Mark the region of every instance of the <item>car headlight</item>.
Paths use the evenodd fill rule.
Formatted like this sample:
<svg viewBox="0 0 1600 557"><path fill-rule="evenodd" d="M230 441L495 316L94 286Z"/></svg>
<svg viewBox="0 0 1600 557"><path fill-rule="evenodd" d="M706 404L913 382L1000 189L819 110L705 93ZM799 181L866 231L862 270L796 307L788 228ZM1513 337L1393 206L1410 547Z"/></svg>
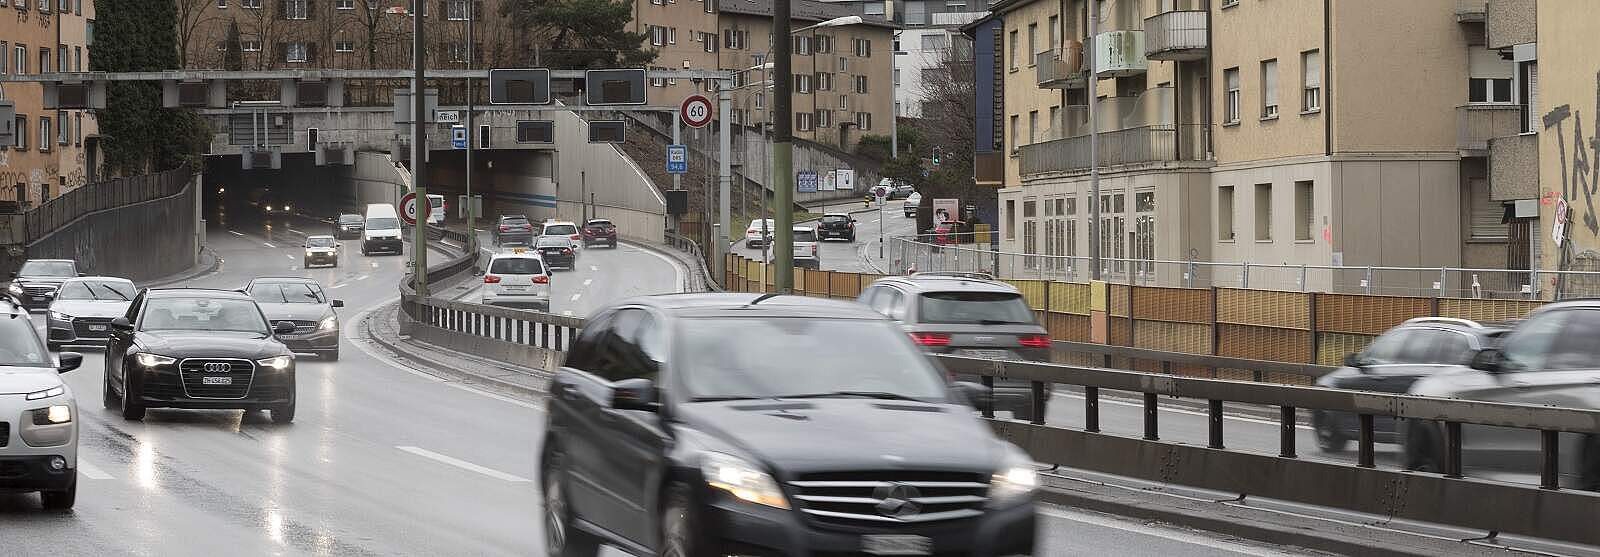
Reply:
<svg viewBox="0 0 1600 557"><path fill-rule="evenodd" d="M262 359L255 361L259 366L274 370L280 370L287 369L293 363L293 358L285 355Z"/></svg>
<svg viewBox="0 0 1600 557"><path fill-rule="evenodd" d="M703 477L709 486L726 492L741 500L781 509L790 509L789 503L772 476L745 460L725 453L707 453L701 464Z"/></svg>
<svg viewBox="0 0 1600 557"><path fill-rule="evenodd" d="M265 208L265 210L269 212L274 210L272 205L267 205Z"/></svg>
<svg viewBox="0 0 1600 557"><path fill-rule="evenodd" d="M52 309L49 313L50 318L55 320L62 321L67 321L69 322L74 320L74 316L63 313Z"/></svg>
<svg viewBox="0 0 1600 557"><path fill-rule="evenodd" d="M25 400L35 400L53 397L63 395L65 391L64 387L58 386L49 389L30 393L25 396Z"/></svg>
<svg viewBox="0 0 1600 557"><path fill-rule="evenodd" d="M46 408L40 408L32 410L32 424L40 426L62 424L70 422L72 418L71 408L66 405L53 405Z"/></svg>
<svg viewBox="0 0 1600 557"><path fill-rule="evenodd" d="M7 290L11 293L17 295L21 295L24 291L21 285L17 283L13 282L8 285Z"/></svg>
<svg viewBox="0 0 1600 557"><path fill-rule="evenodd" d="M1019 450L1013 448L1002 466L995 471L991 479L989 503L991 507L1005 506L1017 503L1031 496L1038 486L1038 474L1032 462Z"/></svg>
<svg viewBox="0 0 1600 557"><path fill-rule="evenodd" d="M338 321L336 316L329 316L319 321L319 329L324 331L337 329L338 325Z"/></svg>
<svg viewBox="0 0 1600 557"><path fill-rule="evenodd" d="M151 368L163 365L171 364L176 362L176 358L149 353L141 352L135 354L135 362L142 367Z"/></svg>

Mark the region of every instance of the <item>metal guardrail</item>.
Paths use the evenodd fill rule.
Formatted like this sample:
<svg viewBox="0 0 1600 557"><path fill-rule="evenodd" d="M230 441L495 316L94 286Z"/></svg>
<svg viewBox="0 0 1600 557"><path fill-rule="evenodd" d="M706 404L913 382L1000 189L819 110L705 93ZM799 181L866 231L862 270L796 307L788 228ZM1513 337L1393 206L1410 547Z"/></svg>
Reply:
<svg viewBox="0 0 1600 557"><path fill-rule="evenodd" d="M1320 365L1184 353L1133 347L1055 340L1052 344L1052 349L1059 356L1086 355L1100 360L1100 365L1108 368L1135 369L1139 362L1149 362L1157 364L1163 374L1171 374L1174 367L1185 368L1207 368L1215 378L1219 370L1246 370L1252 372L1252 382L1265 382L1268 374L1287 374L1314 378L1330 373L1339 368Z"/></svg>
<svg viewBox="0 0 1600 557"><path fill-rule="evenodd" d="M685 252L692 256L696 263L689 279L689 290L694 292L715 291L719 292L724 290L710 269L710 260L696 241L686 236L670 231L665 231L663 235L666 244L674 248Z"/></svg>
<svg viewBox="0 0 1600 557"><path fill-rule="evenodd" d="M1122 165L1185 160L1205 160L1204 150L1197 147L1208 144L1209 125L1200 124L1163 124L1120 129L1099 134L1099 165L1103 167ZM1048 173L1085 171L1090 168L1090 136L1082 135L1021 146L1021 174L1028 175Z"/></svg>
<svg viewBox="0 0 1600 557"><path fill-rule="evenodd" d="M86 185L66 192L24 213L25 243L32 243L73 221L90 213L168 197L180 194L191 179L192 173L189 169L181 167L154 174L120 178Z"/></svg>
<svg viewBox="0 0 1600 557"><path fill-rule="evenodd" d="M480 340L496 341L560 352L566 350L583 327L584 319L533 311L422 297L411 294L404 297L402 309L413 322L434 327ZM510 362L525 366L527 361Z"/></svg>
<svg viewBox="0 0 1600 557"><path fill-rule="evenodd" d="M992 409L982 409L997 432L1042 462L1150 480L1352 510L1400 518L1588 544L1600 543L1600 530L1593 527L1592 517L1600 515L1600 493L1559 489L1558 433L1600 434L1600 411L1460 400L1172 376L1053 364L938 356L938 360L952 373L980 375L990 385L996 377L1031 381L1037 393L1049 384L1081 386L1084 390L1084 422L1081 429L1043 425L1043 397L1036 396L1033 423L992 419ZM1480 481L1461 477L1461 424L1538 430L1542 440L1541 486ZM1443 474L1379 469L1375 467L1373 422L1376 416L1443 422L1445 435ZM1298 459L1296 443L1296 410L1303 408L1358 414L1360 431L1358 463L1354 465ZM1236 402L1280 407L1280 452L1273 455L1225 449L1223 402ZM1158 417L1160 396L1200 399L1209 401L1208 445L1204 447L1161 440ZM1142 439L1100 432L1100 389L1143 393L1144 429Z"/></svg>

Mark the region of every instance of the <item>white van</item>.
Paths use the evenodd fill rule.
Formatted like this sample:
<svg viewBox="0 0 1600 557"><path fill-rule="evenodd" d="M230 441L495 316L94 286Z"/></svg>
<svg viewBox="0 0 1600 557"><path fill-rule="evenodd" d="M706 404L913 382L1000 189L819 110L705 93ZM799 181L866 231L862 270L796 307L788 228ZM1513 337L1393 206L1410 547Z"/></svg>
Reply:
<svg viewBox="0 0 1600 557"><path fill-rule="evenodd" d="M402 231L400 220L393 205L379 203L367 205L361 250L362 255L369 255L374 252L386 251L398 254L403 254Z"/></svg>
<svg viewBox="0 0 1600 557"><path fill-rule="evenodd" d="M428 225L442 225L445 220L447 209L445 203L445 197L442 195L428 194L427 197L430 207L427 220Z"/></svg>

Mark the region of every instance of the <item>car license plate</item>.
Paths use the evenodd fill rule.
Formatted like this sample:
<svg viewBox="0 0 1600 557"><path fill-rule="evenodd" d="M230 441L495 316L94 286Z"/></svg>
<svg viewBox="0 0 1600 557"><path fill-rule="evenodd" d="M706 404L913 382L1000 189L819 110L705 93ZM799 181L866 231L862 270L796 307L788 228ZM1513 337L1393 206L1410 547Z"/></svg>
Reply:
<svg viewBox="0 0 1600 557"><path fill-rule="evenodd" d="M201 382L205 385L232 385L233 381L233 377L203 377Z"/></svg>
<svg viewBox="0 0 1600 557"><path fill-rule="evenodd" d="M47 301L47 297L41 296L35 296L31 299L36 302L42 302Z"/></svg>
<svg viewBox="0 0 1600 557"><path fill-rule="evenodd" d="M996 349L963 349L957 351L955 355L959 356L995 360L1015 360L1019 359L1012 350Z"/></svg>
<svg viewBox="0 0 1600 557"><path fill-rule="evenodd" d="M523 285L504 285L503 288L508 291L524 291L527 287Z"/></svg>
<svg viewBox="0 0 1600 557"><path fill-rule="evenodd" d="M862 540L862 552L873 555L932 555L932 540L926 537L913 535L863 535Z"/></svg>
<svg viewBox="0 0 1600 557"><path fill-rule="evenodd" d="M98 325L92 324L88 326L88 331L101 332L108 330L106 325Z"/></svg>

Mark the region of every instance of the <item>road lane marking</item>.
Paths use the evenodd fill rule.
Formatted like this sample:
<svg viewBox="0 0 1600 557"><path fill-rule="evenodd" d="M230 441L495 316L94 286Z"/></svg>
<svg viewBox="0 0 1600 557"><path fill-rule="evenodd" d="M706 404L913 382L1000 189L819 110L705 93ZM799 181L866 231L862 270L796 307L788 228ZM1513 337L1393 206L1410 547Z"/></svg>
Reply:
<svg viewBox="0 0 1600 557"><path fill-rule="evenodd" d="M583 283L583 285L587 287L593 283L593 279L586 279Z"/></svg>
<svg viewBox="0 0 1600 557"><path fill-rule="evenodd" d="M80 456L77 463L77 469L80 474L92 480L109 480L113 477L101 469L95 466Z"/></svg>
<svg viewBox="0 0 1600 557"><path fill-rule="evenodd" d="M359 275L355 280L359 281L364 280L370 278L370 275Z"/></svg>
<svg viewBox="0 0 1600 557"><path fill-rule="evenodd" d="M376 262L370 262L371 268L378 268L379 266L380 265Z"/></svg>
<svg viewBox="0 0 1600 557"><path fill-rule="evenodd" d="M292 260L294 259L293 255L289 254L285 254L288 259Z"/></svg>
<svg viewBox="0 0 1600 557"><path fill-rule="evenodd" d="M240 237L245 237L245 234L236 231L230 230L229 229L229 233L233 234Z"/></svg>
<svg viewBox="0 0 1600 557"><path fill-rule="evenodd" d="M340 283L330 287L330 289L337 289L342 288L349 285L349 283Z"/></svg>
<svg viewBox="0 0 1600 557"><path fill-rule="evenodd" d="M1134 523L1110 517L1063 509L1048 507L1041 510L1040 514L1050 517L1104 528L1108 528L1172 541L1189 545L1201 546L1226 552L1259 557L1276 557L1292 554L1264 548L1258 548L1246 545L1208 538L1204 536L1183 531L1150 526L1140 523Z"/></svg>
<svg viewBox="0 0 1600 557"><path fill-rule="evenodd" d="M598 266L590 265L589 268L591 272L594 272L599 270Z"/></svg>
<svg viewBox="0 0 1600 557"><path fill-rule="evenodd" d="M306 233L297 230L292 228L286 227L284 228L289 232L302 235L306 235Z"/></svg>
<svg viewBox="0 0 1600 557"><path fill-rule="evenodd" d="M579 300L582 294L578 293L571 296L571 301L575 302Z"/></svg>
<svg viewBox="0 0 1600 557"><path fill-rule="evenodd" d="M273 244L268 242L263 242L263 246L264 245L269 248L273 248L275 249L278 247Z"/></svg>
<svg viewBox="0 0 1600 557"><path fill-rule="evenodd" d="M532 482L531 480L489 468L413 446L395 446L399 450L446 464L494 478L509 482L524 483Z"/></svg>

